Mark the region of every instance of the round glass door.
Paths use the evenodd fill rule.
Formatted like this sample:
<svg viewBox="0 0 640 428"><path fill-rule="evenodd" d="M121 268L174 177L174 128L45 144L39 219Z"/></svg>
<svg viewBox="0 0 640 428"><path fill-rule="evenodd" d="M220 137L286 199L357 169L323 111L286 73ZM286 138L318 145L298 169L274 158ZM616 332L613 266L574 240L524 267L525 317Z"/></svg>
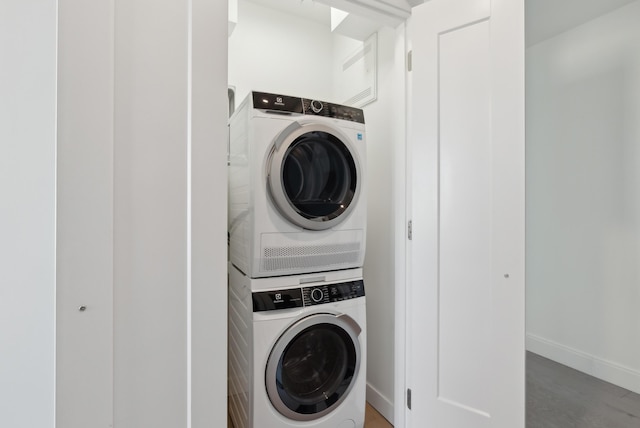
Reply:
<svg viewBox="0 0 640 428"><path fill-rule="evenodd" d="M342 221L354 207L359 191L359 166L349 145L348 140L337 131L322 125L300 125L296 123L293 132L288 128L282 133L287 135L275 144L270 159L270 166L268 178L270 192L279 211L288 219L295 224L306 229L321 230L330 228Z"/></svg>
<svg viewBox="0 0 640 428"><path fill-rule="evenodd" d="M342 402L352 388L359 366L360 350L356 332L352 331L348 325L341 325L343 320L332 315L322 314L306 318L286 332L276 344L269 359L266 372L266 382L268 395L275 408L282 414L293 420L310 420L318 418L330 412Z"/></svg>

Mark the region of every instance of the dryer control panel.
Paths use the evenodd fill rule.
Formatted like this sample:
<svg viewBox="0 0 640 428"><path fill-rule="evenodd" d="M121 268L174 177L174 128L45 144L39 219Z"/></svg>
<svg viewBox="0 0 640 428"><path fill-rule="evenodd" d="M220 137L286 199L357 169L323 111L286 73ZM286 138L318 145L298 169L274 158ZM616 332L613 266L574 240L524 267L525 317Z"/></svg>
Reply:
<svg viewBox="0 0 640 428"><path fill-rule="evenodd" d="M315 305L342 301L365 296L364 284L363 280L357 280L333 284L326 284L291 289L256 292L252 293L253 311L257 312L277 310L301 307L306 307Z"/></svg>
<svg viewBox="0 0 640 428"><path fill-rule="evenodd" d="M291 114L295 113L299 114L320 116L355 122L364 124L364 115L362 109L316 100L259 92L252 92L253 104L254 108L259 109L278 114Z"/></svg>

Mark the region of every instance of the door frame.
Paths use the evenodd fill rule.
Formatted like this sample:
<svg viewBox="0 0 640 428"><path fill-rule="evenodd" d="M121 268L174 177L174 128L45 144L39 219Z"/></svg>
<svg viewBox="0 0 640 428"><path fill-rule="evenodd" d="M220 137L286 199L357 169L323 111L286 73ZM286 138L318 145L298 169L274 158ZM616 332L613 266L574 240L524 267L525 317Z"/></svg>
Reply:
<svg viewBox="0 0 640 428"><path fill-rule="evenodd" d="M406 134L404 144L397 144L395 149L396 157L394 161L395 195L394 205L395 263L395 322L394 333L395 337L394 362L394 392L393 409L395 426L404 427L407 413L406 378L406 359L410 351L410 345L406 338L407 330L407 311L410 295L410 286L407 274L409 270L409 259L407 255L409 250L410 216L412 207L410 195L412 189L410 160L411 158L411 147L409 131L411 127L411 93L412 85L410 72L405 66L405 91L404 96L405 130ZM411 6L427 2L423 0L361 0L319 0L321 3L363 15L387 25L395 26L405 25L405 50L401 54L406 65L410 64L410 57L406 53L411 51L411 41L408 35L411 24ZM504 1L497 0L500 4Z"/></svg>

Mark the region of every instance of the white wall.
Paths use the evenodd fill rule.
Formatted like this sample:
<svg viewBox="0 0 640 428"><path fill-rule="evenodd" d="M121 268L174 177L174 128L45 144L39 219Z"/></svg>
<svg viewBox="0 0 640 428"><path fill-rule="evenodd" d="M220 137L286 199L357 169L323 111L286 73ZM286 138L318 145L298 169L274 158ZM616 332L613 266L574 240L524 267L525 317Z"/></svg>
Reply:
<svg viewBox="0 0 640 428"><path fill-rule="evenodd" d="M332 48L332 38L328 27L317 22L274 9L246 0L239 0L238 22L229 40L229 85L236 87L236 106L240 103L251 90L255 90L332 101L326 97L332 90L331 68Z"/></svg>
<svg viewBox="0 0 640 428"><path fill-rule="evenodd" d="M526 36L526 47L532 46L587 22L634 1L635 0L564 0L560 2L556 0L525 0Z"/></svg>
<svg viewBox="0 0 640 428"><path fill-rule="evenodd" d="M640 233L640 43L640 0L527 49L527 317L528 349L640 393Z"/></svg>
<svg viewBox="0 0 640 428"><path fill-rule="evenodd" d="M403 208L395 203L399 198L397 192L403 188L404 183L397 183L396 179L404 176L404 171L396 171L396 163L398 150L402 155L405 143L404 34L404 25L397 29L383 28L378 32L378 77L377 100L365 107L365 119L367 123L368 165L368 207L367 254L364 267L367 289L368 366L367 381L368 387L367 398L389 421L394 422L394 392L395 304L397 288L405 286L396 282L396 226L398 222L404 224ZM404 242L404 232L400 239Z"/></svg>
<svg viewBox="0 0 640 428"><path fill-rule="evenodd" d="M364 107L367 136L367 169L368 197L367 245L364 269L364 274L367 297L367 329L368 335L367 400L389 420L393 422L394 379L395 279L396 221L405 222L396 218L397 207L395 203L397 195L395 162L398 147L404 147L405 118L404 107L404 26L396 30L384 27L377 34L378 51L377 100ZM339 79L344 59L363 43L336 34L334 38L334 79ZM345 95L333 94L338 99L344 99Z"/></svg>
<svg viewBox="0 0 640 428"><path fill-rule="evenodd" d="M3 0L0 4L0 193L2 204L0 211L0 426L13 428L52 427L54 423L55 269L55 206L56 12L56 2L41 0Z"/></svg>

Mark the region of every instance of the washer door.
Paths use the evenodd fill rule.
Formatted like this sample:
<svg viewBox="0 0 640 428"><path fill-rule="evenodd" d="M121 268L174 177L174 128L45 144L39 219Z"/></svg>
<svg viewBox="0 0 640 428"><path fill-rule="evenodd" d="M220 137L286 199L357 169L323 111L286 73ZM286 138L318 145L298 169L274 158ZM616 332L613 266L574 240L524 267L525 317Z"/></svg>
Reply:
<svg viewBox="0 0 640 428"><path fill-rule="evenodd" d="M297 421L307 421L319 418L331 412L345 399L354 385L360 365L361 354L358 337L361 329L353 319L345 315L315 314L301 320L294 324L279 338L270 355L266 370L266 384L268 396L275 409L288 418Z"/></svg>
<svg viewBox="0 0 640 428"><path fill-rule="evenodd" d="M348 138L338 130L322 124L301 124L294 122L282 132L276 140L269 157L267 168L267 177L268 187L274 203L281 214L295 225L312 230L322 230L331 228L345 219L354 207L359 194L361 185L360 166Z"/></svg>

